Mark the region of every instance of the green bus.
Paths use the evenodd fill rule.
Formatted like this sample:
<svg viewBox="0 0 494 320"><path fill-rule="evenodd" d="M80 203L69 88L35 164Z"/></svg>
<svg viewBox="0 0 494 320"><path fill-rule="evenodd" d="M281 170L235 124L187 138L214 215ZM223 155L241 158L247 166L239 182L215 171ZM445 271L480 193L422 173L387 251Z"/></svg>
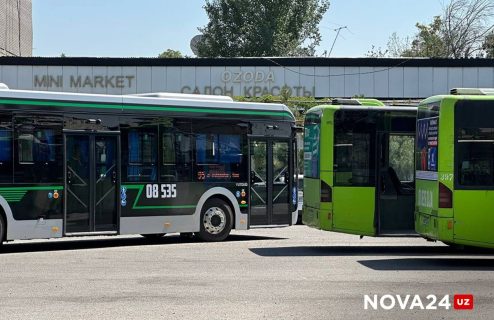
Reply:
<svg viewBox="0 0 494 320"><path fill-rule="evenodd" d="M450 95L433 96L420 103L418 110L416 154L416 211L415 228L418 233L427 239L440 241L450 244L494 248L494 89L453 89Z"/></svg>
<svg viewBox="0 0 494 320"><path fill-rule="evenodd" d="M414 187L414 146L417 111L417 107L396 107L384 106L380 101L369 99L350 99L346 100L335 100L332 105L325 105L312 108L306 115L304 127L305 132L304 145L304 189L303 224L324 230L342 232L364 236L409 235L415 234L414 223L415 192Z"/></svg>

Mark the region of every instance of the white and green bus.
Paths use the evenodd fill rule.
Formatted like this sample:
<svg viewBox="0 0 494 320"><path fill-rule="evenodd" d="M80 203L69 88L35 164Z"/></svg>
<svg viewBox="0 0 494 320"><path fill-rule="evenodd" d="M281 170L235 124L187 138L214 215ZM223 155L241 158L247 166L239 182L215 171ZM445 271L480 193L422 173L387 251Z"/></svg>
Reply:
<svg viewBox="0 0 494 320"><path fill-rule="evenodd" d="M232 229L243 230L256 227L290 225L297 220L297 185L293 178L295 171L295 118L285 105L235 102L228 97L170 94L152 94L119 96L9 90L4 87L0 92L0 241L71 236L140 234L150 237L159 237L169 233L194 233L204 241L220 241L226 238Z"/></svg>

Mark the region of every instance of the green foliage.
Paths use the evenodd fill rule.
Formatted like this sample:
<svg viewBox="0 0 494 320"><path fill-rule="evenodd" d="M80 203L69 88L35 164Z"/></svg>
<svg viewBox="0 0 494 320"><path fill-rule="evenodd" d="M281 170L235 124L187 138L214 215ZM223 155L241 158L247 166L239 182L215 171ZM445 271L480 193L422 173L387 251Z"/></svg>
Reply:
<svg viewBox="0 0 494 320"><path fill-rule="evenodd" d="M163 52L158 55L158 58L183 58L183 56L181 52L176 50L168 49L167 50Z"/></svg>
<svg viewBox="0 0 494 320"><path fill-rule="evenodd" d="M413 181L414 177L414 137L408 136L391 136L389 143L389 160L390 166L394 169L398 176L401 181Z"/></svg>
<svg viewBox="0 0 494 320"><path fill-rule="evenodd" d="M282 87L280 95L282 99L282 102L285 103L290 99L292 92L290 89L290 88L285 85L285 86Z"/></svg>
<svg viewBox="0 0 494 320"><path fill-rule="evenodd" d="M435 16L432 23L428 24L423 24L417 23L416 26L418 30L418 33L413 40L409 49L402 52L402 56L411 57L444 57L447 51L446 45L443 39L442 30L443 22L440 16Z"/></svg>
<svg viewBox="0 0 494 320"><path fill-rule="evenodd" d="M280 181L283 176L284 178L285 167L286 169L289 162L288 155L288 143L274 143L273 146L273 163L274 175L275 181Z"/></svg>
<svg viewBox="0 0 494 320"><path fill-rule="evenodd" d="M486 37L483 43L482 47L485 52L485 57L488 58L494 58L494 32L490 32Z"/></svg>
<svg viewBox="0 0 494 320"><path fill-rule="evenodd" d="M394 32L389 40L387 50L377 49L373 46L366 55L370 57L419 57L442 58L465 58L486 56L493 57L494 53L494 36L491 36L493 27L494 9L494 0L450 0L444 7L442 13L433 17L432 22L424 24L416 23L417 32L410 43L408 38L399 38Z"/></svg>
<svg viewBox="0 0 494 320"><path fill-rule="evenodd" d="M199 57L252 57L275 56L313 56L321 38L318 26L324 14L329 8L329 0L207 0L204 7L209 19L208 25L198 29L204 34L198 46Z"/></svg>

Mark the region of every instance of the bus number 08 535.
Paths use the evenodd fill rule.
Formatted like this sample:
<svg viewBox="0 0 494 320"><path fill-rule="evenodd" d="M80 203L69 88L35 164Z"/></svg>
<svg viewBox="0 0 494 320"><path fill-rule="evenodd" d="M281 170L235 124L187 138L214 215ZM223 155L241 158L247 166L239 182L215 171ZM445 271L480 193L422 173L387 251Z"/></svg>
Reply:
<svg viewBox="0 0 494 320"><path fill-rule="evenodd" d="M146 198L150 199L163 198L161 199L172 198L176 198L176 184L147 184L146 187Z"/></svg>

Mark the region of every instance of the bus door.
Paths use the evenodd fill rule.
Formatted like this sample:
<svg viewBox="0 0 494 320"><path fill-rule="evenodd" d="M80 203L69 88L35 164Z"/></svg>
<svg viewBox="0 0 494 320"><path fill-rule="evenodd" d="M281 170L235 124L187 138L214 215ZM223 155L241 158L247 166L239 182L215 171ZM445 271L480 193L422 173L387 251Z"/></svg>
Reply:
<svg viewBox="0 0 494 320"><path fill-rule="evenodd" d="M377 217L378 235L407 235L414 234L414 203L415 199L414 178L414 137L413 133L408 134L402 133L378 132L377 135L377 177Z"/></svg>
<svg viewBox="0 0 494 320"><path fill-rule="evenodd" d="M333 160L333 167L334 171L332 201L333 205L332 220L333 230L363 235L375 235L375 208L376 190L375 186L376 154L376 125L375 114L365 110L361 111L349 110L340 110L335 114Z"/></svg>
<svg viewBox="0 0 494 320"><path fill-rule="evenodd" d="M119 152L119 135L111 133L107 134L67 133L65 137L65 184L66 196L64 204L64 222L65 234L90 233L116 233L118 229L119 205L118 206L120 177L118 156Z"/></svg>
<svg viewBox="0 0 494 320"><path fill-rule="evenodd" d="M290 224L292 215L290 203L290 198L293 181L293 169L290 163L292 163L290 150L291 140L263 139L252 139L250 142L250 225L281 225Z"/></svg>

